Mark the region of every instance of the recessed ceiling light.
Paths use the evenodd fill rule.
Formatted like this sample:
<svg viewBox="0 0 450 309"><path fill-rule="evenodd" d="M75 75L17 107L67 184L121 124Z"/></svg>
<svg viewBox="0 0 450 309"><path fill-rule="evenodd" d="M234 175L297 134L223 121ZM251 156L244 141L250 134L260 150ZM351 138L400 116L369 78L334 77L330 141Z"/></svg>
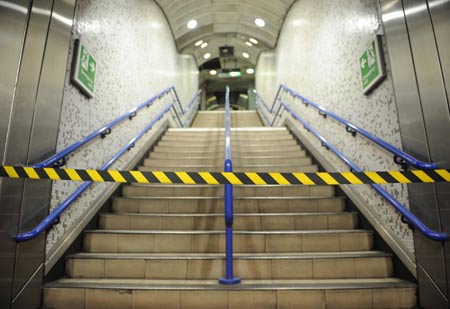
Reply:
<svg viewBox="0 0 450 309"><path fill-rule="evenodd" d="M217 72L216 70L211 70L210 69L209 74L214 76L215 74L216 76Z"/></svg>
<svg viewBox="0 0 450 309"><path fill-rule="evenodd" d="M245 43L247 46L251 47L254 45L250 42L245 42Z"/></svg>
<svg viewBox="0 0 450 309"><path fill-rule="evenodd" d="M196 28L198 23L197 22L196 20L190 20L187 24L188 29L192 29Z"/></svg>
<svg viewBox="0 0 450 309"><path fill-rule="evenodd" d="M256 18L255 20L255 24L259 27L264 27L266 23L265 22L264 20L260 18Z"/></svg>
<svg viewBox="0 0 450 309"><path fill-rule="evenodd" d="M249 58L250 56L248 53L244 52L243 51L242 56L245 58Z"/></svg>
<svg viewBox="0 0 450 309"><path fill-rule="evenodd" d="M249 38L249 41L254 44L258 44L258 41L257 40L253 38Z"/></svg>
<svg viewBox="0 0 450 309"><path fill-rule="evenodd" d="M201 48L205 48L205 47L209 45L207 44L209 43L205 42L201 44Z"/></svg>
<svg viewBox="0 0 450 309"><path fill-rule="evenodd" d="M208 59L212 56L211 55L210 53L206 53L206 55L205 53L203 57L205 58L203 59Z"/></svg>
<svg viewBox="0 0 450 309"><path fill-rule="evenodd" d="M195 45L196 47L200 46L203 42L204 41L200 40L196 42Z"/></svg>
<svg viewBox="0 0 450 309"><path fill-rule="evenodd" d="M252 68L248 68L246 71L246 73L252 75L250 74L254 74L254 69Z"/></svg>

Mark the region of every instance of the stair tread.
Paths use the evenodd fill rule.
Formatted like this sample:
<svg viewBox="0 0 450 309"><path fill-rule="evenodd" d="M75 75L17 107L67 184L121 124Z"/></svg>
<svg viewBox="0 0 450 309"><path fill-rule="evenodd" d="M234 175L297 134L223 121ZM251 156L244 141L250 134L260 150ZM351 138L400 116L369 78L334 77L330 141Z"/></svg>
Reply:
<svg viewBox="0 0 450 309"><path fill-rule="evenodd" d="M325 212L321 213L317 212L312 212L310 213L238 213L234 214L234 217L248 217L257 216L261 217L274 216L325 216L329 215L348 216L353 216L359 214L356 212ZM174 214L163 213L159 214L151 213L152 214L143 213L101 213L100 216L136 216L159 217L223 217L223 214L213 213L188 213L182 214L178 213Z"/></svg>
<svg viewBox="0 0 450 309"><path fill-rule="evenodd" d="M268 231L234 231L233 234L238 235L266 235L297 234L316 234L357 233L362 233L373 234L373 231L369 230L353 229L341 229L339 230L290 230ZM124 234L219 234L217 235L225 234L225 231L203 230L105 230L98 230L86 230L85 233Z"/></svg>
<svg viewBox="0 0 450 309"><path fill-rule="evenodd" d="M363 258L386 257L391 257L393 254L381 251L352 251L348 252L315 252L293 253L234 253L234 259L324 259L347 258ZM67 258L86 259L169 259L173 260L186 259L225 259L225 254L221 253L169 253L86 253L82 252L73 254L67 256Z"/></svg>
<svg viewBox="0 0 450 309"><path fill-rule="evenodd" d="M84 288L107 289L162 289L169 290L173 289L180 290L190 290L192 289L199 290L276 290L280 289L287 290L337 289L341 290L352 289L371 289L394 288L416 288L415 284L407 281L395 278L354 279L315 279L293 280L243 280L239 285L223 285L218 283L217 280L168 280L142 279L98 279L76 278L63 278L45 285L45 288Z"/></svg>
<svg viewBox="0 0 450 309"><path fill-rule="evenodd" d="M243 196L234 197L234 200L305 200L328 199L332 199L343 200L347 198L343 196L323 196L325 197L317 196L267 196L261 197ZM181 197L173 196L175 197L160 196L162 197L152 196L135 197L129 196L131 197L125 197L121 196L119 197L113 197L113 200L141 199L144 200L205 200L223 200L223 197L217 196L201 196L195 197L191 196L185 197ZM136 184L132 186L150 186L148 185L144 185Z"/></svg>

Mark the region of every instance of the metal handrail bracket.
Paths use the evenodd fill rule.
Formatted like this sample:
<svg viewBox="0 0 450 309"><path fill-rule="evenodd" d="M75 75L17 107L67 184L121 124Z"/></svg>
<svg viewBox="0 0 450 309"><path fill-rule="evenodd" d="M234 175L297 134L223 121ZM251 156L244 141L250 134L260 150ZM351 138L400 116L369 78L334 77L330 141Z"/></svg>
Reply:
<svg viewBox="0 0 450 309"><path fill-rule="evenodd" d="M391 204L394 208L410 226L420 231L425 236L430 239L437 241L448 241L450 236L444 233L436 232L428 227L418 218L379 185L375 184L370 185ZM351 161L333 145L314 129L304 120L283 102L280 102L280 106L284 108L298 121L302 124L305 129L321 141L322 145L333 152L355 172L362 172L362 170Z"/></svg>
<svg viewBox="0 0 450 309"><path fill-rule="evenodd" d="M226 276L219 279L219 283L228 285L240 283L241 282L240 278L233 276L233 186L230 184L224 184L224 207L226 231ZM229 94L230 90L229 86L226 86L225 103L225 151L224 172L232 172L231 138L230 109Z"/></svg>
<svg viewBox="0 0 450 309"><path fill-rule="evenodd" d="M429 163L421 161L406 153L365 130L357 126L343 118L312 101L286 86L281 84L278 89L277 94L271 109L273 111L277 102L281 100L282 91L283 91L300 100L305 104L319 110L320 115L325 117L328 116L334 119L344 125L348 133L351 133L354 137L357 133L361 135L394 155L394 162L406 170L410 165L420 169L435 169L439 167L434 163ZM275 122L276 117L274 117Z"/></svg>

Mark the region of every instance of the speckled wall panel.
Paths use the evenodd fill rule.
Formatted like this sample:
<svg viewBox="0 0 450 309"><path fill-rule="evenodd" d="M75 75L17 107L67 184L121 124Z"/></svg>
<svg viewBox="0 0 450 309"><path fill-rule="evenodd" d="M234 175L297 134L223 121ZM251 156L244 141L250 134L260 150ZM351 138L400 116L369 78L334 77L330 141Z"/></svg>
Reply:
<svg viewBox="0 0 450 309"><path fill-rule="evenodd" d="M153 1L145 0L78 0L76 10L72 41L72 49L74 38L81 38L97 61L97 69L95 85L95 98L88 99L72 86L69 80L70 62L68 64L57 149L61 150L75 142L166 88L172 85L176 87L182 103L186 105L198 89L198 69L192 56L177 54L173 38L168 24L161 10ZM171 101L171 97L166 97L149 108L142 111L131 121L126 121L114 128L112 133L104 139L97 139L68 158L68 167L89 168L97 168L106 162L129 140ZM80 219L86 211L110 185L106 184L93 184L61 217L61 222L50 231L47 238L47 256ZM54 182L51 205L53 209L79 187L81 183L67 182ZM137 143L135 147L114 164L113 168L121 169L133 157L151 136L151 130ZM70 49L70 59L74 50Z"/></svg>
<svg viewBox="0 0 450 309"><path fill-rule="evenodd" d="M284 84L317 103L390 143L396 147L401 148L399 124L393 87L388 63L387 68L388 78L369 96L363 96L359 68L359 57L375 34L382 32L378 4L376 0L353 1L343 0L299 0L294 4L287 17L281 32L276 50L262 53L259 59L256 72L256 88L266 101L271 104L279 84ZM286 96L285 100L306 120L363 170L380 170L399 169L394 163L392 155L359 136L355 137L345 133L345 127L330 119L319 116L317 110L309 108ZM353 189L363 198L377 219L409 255L413 258L413 246L412 233L390 206L368 186L354 186ZM317 139L309 134L305 135L326 158L334 164L335 170L344 171L349 168L330 152L325 150ZM406 188L401 185L388 185L386 190L408 207L408 198Z"/></svg>

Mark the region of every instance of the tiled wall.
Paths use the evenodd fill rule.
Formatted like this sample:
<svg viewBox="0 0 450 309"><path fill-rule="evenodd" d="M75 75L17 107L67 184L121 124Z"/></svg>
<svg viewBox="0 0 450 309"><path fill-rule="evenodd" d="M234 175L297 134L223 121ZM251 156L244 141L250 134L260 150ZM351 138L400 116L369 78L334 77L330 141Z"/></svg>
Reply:
<svg viewBox="0 0 450 309"><path fill-rule="evenodd" d="M198 89L198 70L193 57L177 53L170 28L161 10L153 1L147 0L78 0L76 10L71 49L69 59L71 59L74 38L81 38L97 60L97 69L95 85L95 98L88 99L72 86L69 79L70 63L68 63L57 149L61 150L168 87L174 85L182 103L186 105ZM126 121L115 128L111 134L104 139L96 139L86 147L69 157L68 167L87 168L97 168L106 162L154 116L172 100L171 96L167 96L153 106L140 112L132 121ZM79 221L83 215L108 188L110 184L93 184L61 217L61 222L50 231L47 238L47 254L49 255L63 238ZM54 182L51 204L52 208L58 205L81 184L72 182ZM132 158L151 136L150 130L133 149L125 154L112 168L120 169Z"/></svg>
<svg viewBox="0 0 450 309"><path fill-rule="evenodd" d="M371 39L378 33L382 33L378 1L318 0L299 0L294 4L285 21L275 50L262 53L259 59L256 72L256 89L267 102L271 105L279 84L284 84L326 108L397 147L401 148L399 125L393 86L388 63L387 68L388 77L369 97L362 94L361 79L359 71L359 57ZM325 119L318 115L318 111L307 107L286 96L285 100L306 120L363 170L394 170L400 168L393 161L393 156L359 136L353 137L345 132L345 128L331 119ZM362 197L375 217L408 254L413 259L413 246L412 233L388 204L368 186L353 186L352 189ZM305 137L332 163L336 171L349 171L348 167L330 152L321 146L313 135L305 133ZM408 206L407 190L401 185L385 186L396 199Z"/></svg>

